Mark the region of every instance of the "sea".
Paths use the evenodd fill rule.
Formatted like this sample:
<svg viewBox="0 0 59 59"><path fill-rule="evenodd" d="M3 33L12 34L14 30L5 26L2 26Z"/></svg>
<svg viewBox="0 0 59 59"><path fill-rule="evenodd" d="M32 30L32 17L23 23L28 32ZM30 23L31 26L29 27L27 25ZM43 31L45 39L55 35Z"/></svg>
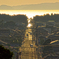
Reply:
<svg viewBox="0 0 59 59"><path fill-rule="evenodd" d="M55 14L59 14L59 10L0 10L0 14L7 14L12 16L13 15L19 15L17 14L25 15L29 18L32 18L36 16L37 15L42 16L43 15L50 14L51 16L51 13Z"/></svg>

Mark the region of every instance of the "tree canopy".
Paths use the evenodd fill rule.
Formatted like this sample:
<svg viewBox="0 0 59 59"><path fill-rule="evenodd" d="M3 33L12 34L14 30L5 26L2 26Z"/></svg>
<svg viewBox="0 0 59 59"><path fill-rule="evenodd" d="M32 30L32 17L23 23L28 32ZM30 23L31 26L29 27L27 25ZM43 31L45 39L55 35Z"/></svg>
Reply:
<svg viewBox="0 0 59 59"><path fill-rule="evenodd" d="M12 59L13 53L14 52L12 52L8 49L4 48L1 44L0 47L0 59Z"/></svg>
<svg viewBox="0 0 59 59"><path fill-rule="evenodd" d="M47 14L43 16L36 15L33 19L35 22L49 22L47 21L52 20L56 22L59 22L59 14L53 14L55 15L51 14L52 15Z"/></svg>

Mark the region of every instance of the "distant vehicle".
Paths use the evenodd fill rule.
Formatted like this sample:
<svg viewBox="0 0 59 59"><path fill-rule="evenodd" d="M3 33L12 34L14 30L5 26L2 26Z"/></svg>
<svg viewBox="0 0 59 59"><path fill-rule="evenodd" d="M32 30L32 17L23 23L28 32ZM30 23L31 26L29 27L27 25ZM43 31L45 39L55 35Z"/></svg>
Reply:
<svg viewBox="0 0 59 59"><path fill-rule="evenodd" d="M32 35L32 33L29 34Z"/></svg>
<svg viewBox="0 0 59 59"><path fill-rule="evenodd" d="M28 37L28 34L27 35Z"/></svg>

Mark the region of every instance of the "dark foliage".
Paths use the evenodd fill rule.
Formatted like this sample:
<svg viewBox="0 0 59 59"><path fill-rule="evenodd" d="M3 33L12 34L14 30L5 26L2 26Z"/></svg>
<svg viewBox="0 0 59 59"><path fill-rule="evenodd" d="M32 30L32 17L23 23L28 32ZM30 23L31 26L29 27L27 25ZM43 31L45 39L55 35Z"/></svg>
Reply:
<svg viewBox="0 0 59 59"><path fill-rule="evenodd" d="M32 19L36 22L49 22L47 21L52 20L56 22L59 22L59 14L53 14L55 15L51 14L52 15L46 14L48 15L40 16L37 15Z"/></svg>
<svg viewBox="0 0 59 59"><path fill-rule="evenodd" d="M4 27L5 27L8 28L6 27L12 28L16 26L15 22L11 21L7 21L9 22L4 23Z"/></svg>
<svg viewBox="0 0 59 59"><path fill-rule="evenodd" d="M51 39L47 39L43 44L44 45L49 45L51 41Z"/></svg>
<svg viewBox="0 0 59 59"><path fill-rule="evenodd" d="M13 53L14 52L12 52L8 49L4 48L1 44L0 47L0 59L12 59Z"/></svg>
<svg viewBox="0 0 59 59"><path fill-rule="evenodd" d="M21 14L12 16L4 14L0 14L0 23L2 20L2 22L0 25L4 26L3 25L2 23L6 23L6 22L9 23L7 22L12 21L16 23L16 24L20 24L24 23L26 27L28 23L27 20L27 16L25 15L19 15Z"/></svg>

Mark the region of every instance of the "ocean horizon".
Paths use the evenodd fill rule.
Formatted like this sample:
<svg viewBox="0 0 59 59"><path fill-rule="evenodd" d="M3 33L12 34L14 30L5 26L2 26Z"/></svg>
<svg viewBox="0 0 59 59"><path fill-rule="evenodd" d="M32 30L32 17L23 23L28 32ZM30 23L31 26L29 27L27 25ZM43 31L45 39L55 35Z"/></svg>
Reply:
<svg viewBox="0 0 59 59"><path fill-rule="evenodd" d="M32 18L37 15L42 16L43 15L50 14L51 16L51 13L55 14L59 14L59 10L0 10L0 14L7 14L12 16L13 15L19 15L17 14L25 15L29 18Z"/></svg>

